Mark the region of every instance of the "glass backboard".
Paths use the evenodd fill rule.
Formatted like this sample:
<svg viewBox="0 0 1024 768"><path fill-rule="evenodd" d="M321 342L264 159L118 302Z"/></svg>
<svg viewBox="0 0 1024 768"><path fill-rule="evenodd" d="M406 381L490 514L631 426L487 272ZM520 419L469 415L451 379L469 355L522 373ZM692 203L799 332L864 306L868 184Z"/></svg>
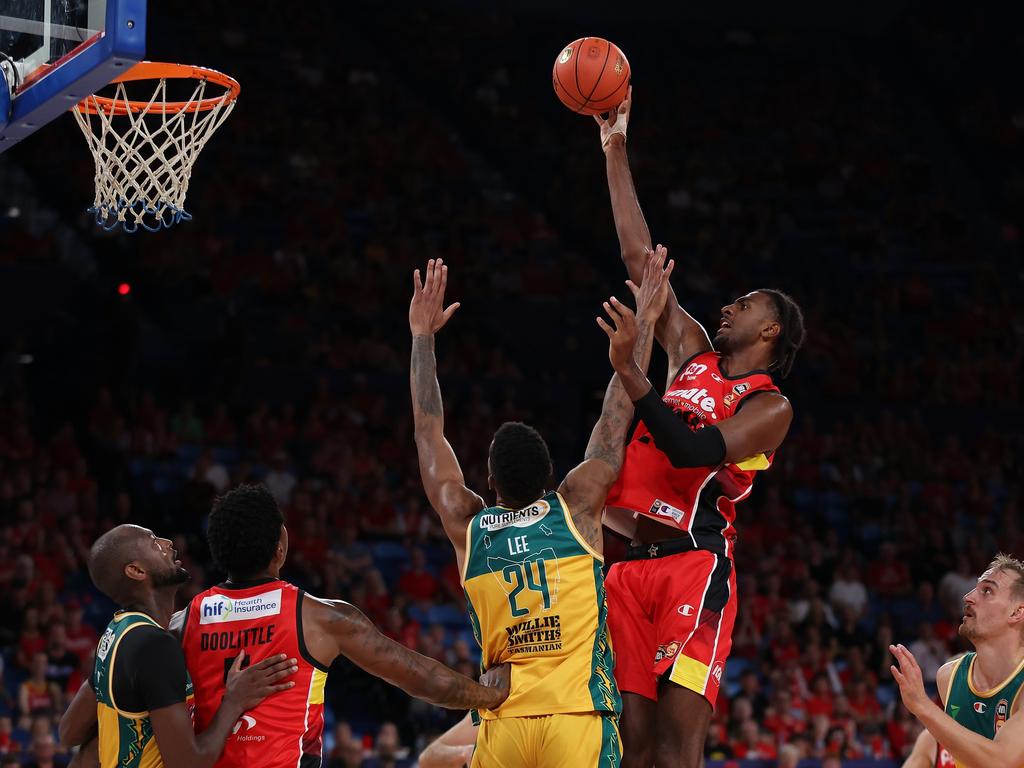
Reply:
<svg viewBox="0 0 1024 768"><path fill-rule="evenodd" d="M0 153L69 109L82 98L98 90L145 56L146 0L0 0Z"/></svg>

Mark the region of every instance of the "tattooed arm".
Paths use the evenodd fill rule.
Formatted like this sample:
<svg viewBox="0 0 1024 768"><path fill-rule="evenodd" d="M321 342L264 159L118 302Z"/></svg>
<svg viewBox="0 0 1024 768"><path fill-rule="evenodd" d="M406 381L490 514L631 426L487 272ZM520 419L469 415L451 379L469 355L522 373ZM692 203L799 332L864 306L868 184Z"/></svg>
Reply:
<svg viewBox="0 0 1024 768"><path fill-rule="evenodd" d="M468 520L485 506L482 498L465 486L465 478L453 449L444 435L444 411L436 369L434 342L435 333L441 329L459 306L457 302L443 309L448 267L439 259L428 261L425 282L421 282L419 269L414 272L414 293L410 306L409 319L412 338L410 382L417 452L421 477L428 499L441 518L442 524L455 549L460 571L465 557L465 534Z"/></svg>
<svg viewBox="0 0 1024 768"><path fill-rule="evenodd" d="M504 701L508 694L510 679L508 665L502 665L498 674L491 674L486 678L492 685L482 685L436 661L409 649L385 636L360 610L345 601L320 599L306 596L302 604L303 633L308 649L315 659L326 667L341 654L368 672L400 688L410 695L437 706L453 709L494 709Z"/></svg>
<svg viewBox="0 0 1024 768"><path fill-rule="evenodd" d="M601 415L591 434L583 462L568 474L559 489L570 509L575 527L596 552L603 552L601 516L607 494L617 478L623 462L627 430L633 416L633 404L620 378L619 371L639 365L646 372L652 350L655 325L667 299L668 279L674 267L671 261L663 267L667 251L660 245L646 263L642 286L627 282L637 301L637 315L614 297L603 305L615 327L598 318L597 322L610 338L609 357L615 371L606 391Z"/></svg>

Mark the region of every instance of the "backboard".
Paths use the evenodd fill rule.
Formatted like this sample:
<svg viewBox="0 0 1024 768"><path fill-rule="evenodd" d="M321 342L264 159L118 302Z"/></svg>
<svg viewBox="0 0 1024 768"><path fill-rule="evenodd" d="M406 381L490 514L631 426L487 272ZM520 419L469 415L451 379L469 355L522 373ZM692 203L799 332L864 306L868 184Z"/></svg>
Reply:
<svg viewBox="0 0 1024 768"><path fill-rule="evenodd" d="M0 153L70 109L84 97L97 91L143 58L145 50L146 0L3 0L0 4Z"/></svg>

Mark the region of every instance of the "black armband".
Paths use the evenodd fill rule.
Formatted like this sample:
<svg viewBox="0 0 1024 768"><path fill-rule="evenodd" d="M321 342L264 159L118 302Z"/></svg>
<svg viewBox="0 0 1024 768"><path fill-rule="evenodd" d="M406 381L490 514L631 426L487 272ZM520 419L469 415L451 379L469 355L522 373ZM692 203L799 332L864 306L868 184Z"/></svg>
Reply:
<svg viewBox="0 0 1024 768"><path fill-rule="evenodd" d="M652 387L646 395L634 403L637 414L643 421L650 433L658 449L663 452L674 468L715 467L722 463L726 454L726 445L719 429L710 425L694 431L676 415L675 411L661 399Z"/></svg>

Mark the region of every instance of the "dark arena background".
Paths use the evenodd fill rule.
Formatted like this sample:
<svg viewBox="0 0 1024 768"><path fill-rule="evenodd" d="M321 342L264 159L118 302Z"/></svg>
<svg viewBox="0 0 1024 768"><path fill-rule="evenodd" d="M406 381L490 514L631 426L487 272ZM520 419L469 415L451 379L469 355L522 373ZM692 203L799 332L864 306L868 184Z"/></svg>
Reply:
<svg viewBox="0 0 1024 768"><path fill-rule="evenodd" d="M963 596L997 551L1024 555L1021 509L1024 174L1024 14L1008 5L886 2L687 4L490 3L151 3L146 57L208 66L232 74L243 85L237 107L197 162L186 205L195 219L159 233L103 233L85 211L93 196L93 163L73 119L65 115L0 158L0 766L64 766L72 757L56 744L56 723L91 667L95 642L115 607L92 587L84 562L94 538L118 523L134 522L171 537L192 578L180 602L224 578L212 565L203 534L214 497L241 482L263 482L281 504L292 539L285 577L313 594L352 601L391 637L474 678L479 660L451 547L423 493L416 460L408 386L410 272L439 256L452 267L448 296L463 306L436 341L448 430L472 488L486 490L488 442L499 423L521 418L548 438L559 478L581 458L609 376L607 340L592 320L609 294L626 295L596 123L561 106L551 89L551 63L567 41L588 34L612 39L629 56L634 92L628 147L639 198L654 236L677 262L673 283L682 305L712 328L722 305L759 286L792 293L805 311L808 339L782 389L796 411L790 435L737 514L739 617L705 751L708 766L899 766L922 727L901 705L887 646L900 641L915 653L932 694L937 666L966 647L957 634ZM464 715L427 705L339 660L327 683L325 766L413 766L424 745ZM664 382L665 355L656 348L651 379ZM608 560L622 556L623 541L606 534Z"/></svg>

